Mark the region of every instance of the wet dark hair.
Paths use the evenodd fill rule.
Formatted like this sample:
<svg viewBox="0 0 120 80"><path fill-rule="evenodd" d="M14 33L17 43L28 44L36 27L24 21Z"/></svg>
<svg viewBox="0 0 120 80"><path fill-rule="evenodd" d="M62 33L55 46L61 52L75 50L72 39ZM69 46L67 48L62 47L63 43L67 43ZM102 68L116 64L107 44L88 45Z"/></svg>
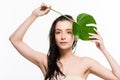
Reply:
<svg viewBox="0 0 120 80"><path fill-rule="evenodd" d="M56 40L55 40L55 28L56 28L56 24L57 24L57 22L59 22L59 21L65 21L65 20L70 21L73 20L72 16L68 15L61 16L56 19L55 19L55 21L53 22L51 29L50 29L50 33L49 33L49 42L50 42L50 47L47 55L47 59L48 59L48 69L47 69L47 72L45 77L45 80L49 79L49 80L54 80L55 77L55 80L57 79L57 75L62 75L62 76L65 76L61 71L58 65L57 65L57 61L60 59L60 52L59 52L59 49L58 46L57 47ZM73 42L72 49L74 49L74 47L76 46L76 42L78 42L76 40ZM64 17L64 16L67 16L68 18ZM70 18L69 20L68 18ZM72 19L70 20L70 19Z"/></svg>

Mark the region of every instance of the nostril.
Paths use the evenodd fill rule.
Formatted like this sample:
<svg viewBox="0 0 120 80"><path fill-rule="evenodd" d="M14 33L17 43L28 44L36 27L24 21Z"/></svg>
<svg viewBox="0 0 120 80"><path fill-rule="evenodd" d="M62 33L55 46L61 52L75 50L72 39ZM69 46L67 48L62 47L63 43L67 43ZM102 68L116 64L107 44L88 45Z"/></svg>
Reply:
<svg viewBox="0 0 120 80"><path fill-rule="evenodd" d="M65 37L61 37L62 41L63 40L67 39Z"/></svg>

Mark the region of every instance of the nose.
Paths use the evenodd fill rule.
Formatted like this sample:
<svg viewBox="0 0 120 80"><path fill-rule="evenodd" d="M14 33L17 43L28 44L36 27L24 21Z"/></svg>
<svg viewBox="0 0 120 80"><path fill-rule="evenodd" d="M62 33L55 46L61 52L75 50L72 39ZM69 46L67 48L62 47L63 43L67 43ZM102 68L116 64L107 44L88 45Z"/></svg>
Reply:
<svg viewBox="0 0 120 80"><path fill-rule="evenodd" d="M61 40L65 40L66 39L66 35L64 34L61 35Z"/></svg>

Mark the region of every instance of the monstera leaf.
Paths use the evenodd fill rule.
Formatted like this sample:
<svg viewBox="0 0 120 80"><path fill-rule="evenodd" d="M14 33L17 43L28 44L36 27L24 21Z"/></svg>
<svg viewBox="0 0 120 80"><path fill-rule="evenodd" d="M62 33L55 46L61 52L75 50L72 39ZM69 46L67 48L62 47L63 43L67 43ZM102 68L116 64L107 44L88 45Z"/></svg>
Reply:
<svg viewBox="0 0 120 80"><path fill-rule="evenodd" d="M76 22L73 22L73 33L78 38L82 40L93 40L91 38L89 38L89 34L88 33L95 33L96 34L96 32L94 31L94 28L97 29L95 26L92 26L91 24L96 24L96 22L95 19L90 15L85 13L82 13L77 16L77 21ZM87 25L89 25L88 27ZM91 25L91 26L90 26Z"/></svg>
<svg viewBox="0 0 120 80"><path fill-rule="evenodd" d="M86 41L89 40L94 40L91 38L89 38L89 33L95 33L96 34L96 32L94 30L94 28L97 29L96 27L91 25L91 26L88 24L94 24L95 26L96 22L95 20L90 14L82 13L77 16L77 20L76 21L72 20L66 16L65 16L61 13L51 8L50 7L51 10L61 15L62 15L67 18L73 22L73 35L77 37L76 38ZM88 25L89 25L89 26L88 27Z"/></svg>

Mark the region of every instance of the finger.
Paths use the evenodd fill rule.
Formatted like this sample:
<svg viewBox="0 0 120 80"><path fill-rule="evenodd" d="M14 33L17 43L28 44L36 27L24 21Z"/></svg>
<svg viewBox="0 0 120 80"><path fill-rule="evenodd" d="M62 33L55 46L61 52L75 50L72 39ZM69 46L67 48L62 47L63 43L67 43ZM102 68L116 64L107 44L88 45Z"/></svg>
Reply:
<svg viewBox="0 0 120 80"><path fill-rule="evenodd" d="M47 8L44 12L46 15L50 10L50 8Z"/></svg>
<svg viewBox="0 0 120 80"><path fill-rule="evenodd" d="M95 33L87 33L90 35L94 35L99 32L94 28L93 31L94 29Z"/></svg>
<svg viewBox="0 0 120 80"><path fill-rule="evenodd" d="M89 36L89 38L100 38L96 35L91 35L93 36Z"/></svg>
<svg viewBox="0 0 120 80"><path fill-rule="evenodd" d="M48 8L43 2L41 5L41 9L39 10L46 10Z"/></svg>
<svg viewBox="0 0 120 80"><path fill-rule="evenodd" d="M94 27L94 31L99 35L100 35L99 31L95 28Z"/></svg>
<svg viewBox="0 0 120 80"><path fill-rule="evenodd" d="M93 34L95 35L90 35L89 38L98 40L102 40L101 36L97 35L99 34Z"/></svg>
<svg viewBox="0 0 120 80"><path fill-rule="evenodd" d="M42 10L45 10L49 8L50 9L51 9L51 5L49 5L49 6L43 3L42 3L40 7L41 7Z"/></svg>
<svg viewBox="0 0 120 80"><path fill-rule="evenodd" d="M93 40L99 40L101 39L97 36L90 36L89 38Z"/></svg>

